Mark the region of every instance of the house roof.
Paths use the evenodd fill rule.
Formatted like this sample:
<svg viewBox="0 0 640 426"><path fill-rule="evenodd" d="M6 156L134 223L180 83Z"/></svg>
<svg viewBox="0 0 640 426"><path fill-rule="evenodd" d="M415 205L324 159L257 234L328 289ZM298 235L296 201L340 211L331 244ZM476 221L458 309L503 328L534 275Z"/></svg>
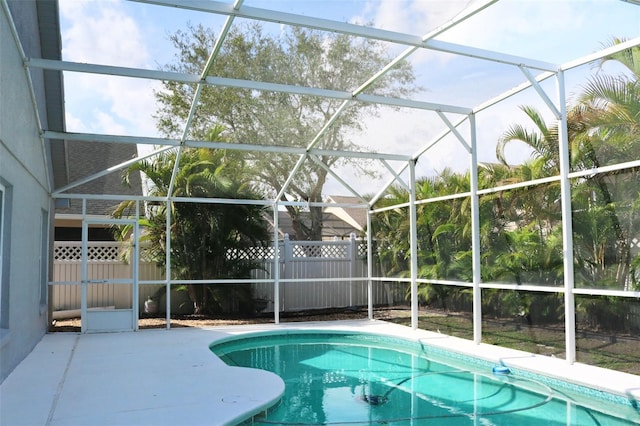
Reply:
<svg viewBox="0 0 640 426"><path fill-rule="evenodd" d="M330 240L335 238L342 239L348 238L353 234L359 236L363 233L366 226L366 209L347 208L326 206L323 210L322 222L323 220L322 237L323 240ZM282 239L286 233L293 238L295 234L292 224L291 216L285 211L280 211L278 218L279 234ZM270 225L273 230L273 217L271 213L265 215L265 219ZM306 216L302 213L302 220ZM355 213L356 217L350 215ZM352 197L342 197L346 199Z"/></svg>
<svg viewBox="0 0 640 426"><path fill-rule="evenodd" d="M25 56L31 58L42 58L52 60L61 60L61 47L58 6L57 1L8 1L8 7L14 17L14 24L20 37L21 46ZM31 69L31 74L41 126L43 130L65 131L62 72L58 70ZM65 145L62 140L55 138L45 138L45 143L48 148L45 153L48 157L47 164L54 188L68 183L68 177L65 162Z"/></svg>
<svg viewBox="0 0 640 426"><path fill-rule="evenodd" d="M364 232L367 224L367 209L363 208L358 208L346 206L333 206L329 205L324 208L325 213L333 215L339 218L350 225L353 230ZM330 203L347 205L352 204L363 204L359 197L351 196L332 195L327 198Z"/></svg>
<svg viewBox="0 0 640 426"><path fill-rule="evenodd" d="M74 182L102 171L112 166L132 159L137 155L136 145L123 145L112 143L102 143L82 141L66 141L66 162L68 171L69 181ZM130 176L131 186L125 186L122 182L120 173L111 173L96 179L91 180L75 188L75 191L87 194L100 194L104 195L127 194L134 196L142 196L142 187L140 173L135 173ZM94 215L109 215L118 201L97 199L87 202L87 213ZM57 213L66 214L80 214L82 210L81 200L71 199L68 208L59 208Z"/></svg>
<svg viewBox="0 0 640 426"><path fill-rule="evenodd" d="M100 143L84 141L69 141L55 137L45 137L47 163L52 181L52 191L62 188L72 182L78 181L136 156L137 150L135 145L125 145L114 143ZM58 1L9 1L8 5L13 14L23 18L16 21L16 27L26 57L60 61L62 48L58 5ZM66 132L63 83L63 76L61 70L41 69L31 69L32 74L43 86L43 98L37 101L42 131L47 132ZM89 194L119 194L142 195L141 180L138 174L131 177L131 187L122 186L120 175L112 173L79 186L78 191ZM109 213L115 203L107 200L93 200L87 204L87 214L104 215ZM82 209L80 200L72 200L68 203L57 203L57 214L80 214ZM27 30L26 25L37 25L37 31ZM35 96L41 96L40 91L36 91ZM35 38L30 34L39 34Z"/></svg>

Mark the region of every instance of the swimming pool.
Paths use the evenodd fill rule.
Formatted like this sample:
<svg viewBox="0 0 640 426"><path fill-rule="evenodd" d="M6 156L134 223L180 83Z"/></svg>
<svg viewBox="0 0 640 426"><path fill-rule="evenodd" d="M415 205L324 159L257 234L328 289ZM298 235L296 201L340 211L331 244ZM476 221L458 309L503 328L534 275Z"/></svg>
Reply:
<svg viewBox="0 0 640 426"><path fill-rule="evenodd" d="M420 424L479 425L621 425L635 424L633 410L600 400L592 400L536 379L479 360L472 362L415 341L364 333L313 331L255 333L224 339L211 344L210 349L228 365L258 368L276 373L285 380L286 390L279 404L252 420L257 424L380 424L397 425Z"/></svg>

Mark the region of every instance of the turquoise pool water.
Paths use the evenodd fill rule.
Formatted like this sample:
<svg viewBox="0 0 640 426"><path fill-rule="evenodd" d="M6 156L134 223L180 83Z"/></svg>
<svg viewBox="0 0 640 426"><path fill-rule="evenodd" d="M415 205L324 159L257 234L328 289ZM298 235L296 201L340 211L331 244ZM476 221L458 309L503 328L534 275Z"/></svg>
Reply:
<svg viewBox="0 0 640 426"><path fill-rule="evenodd" d="M592 400L574 395L563 389L554 389L541 381L515 374L496 374L487 362L463 363L459 357L449 357L445 352L432 350L418 342L359 333L329 332L291 332L276 334L271 332L239 336L212 344L210 349L229 365L258 368L274 372L282 377L286 385L285 393L277 406L252 421L257 424L302 425L312 424L459 425L628 425L640 420L640 415L636 418L632 407L618 407L601 400Z"/></svg>

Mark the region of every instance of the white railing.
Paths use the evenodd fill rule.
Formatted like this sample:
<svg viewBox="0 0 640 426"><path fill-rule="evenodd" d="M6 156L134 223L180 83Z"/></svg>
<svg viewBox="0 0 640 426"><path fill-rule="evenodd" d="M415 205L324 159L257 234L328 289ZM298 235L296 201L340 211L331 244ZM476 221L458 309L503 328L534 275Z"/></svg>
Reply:
<svg viewBox="0 0 640 426"><path fill-rule="evenodd" d="M323 241L292 241L286 236L278 245L280 265L280 311L297 311L309 309L332 308L367 305L367 280L366 243L352 236L349 240ZM50 294L53 311L76 310L80 308L81 242L54 242L54 271ZM87 266L90 280L107 280L122 277L123 270L129 267L119 259L120 244L116 242L89 242ZM119 284L89 284L88 306L95 307L116 306L130 304L131 287ZM229 251L228 256L256 261L261 267L252 271L252 278L258 280L272 280L275 254L274 246L253 248L243 251ZM163 286L156 284L145 284L143 282L164 280L164 270L153 263L141 261L139 265L139 308L142 313L144 300ZM404 286L393 283L373 283L373 304L391 306L404 301ZM268 302L264 312L273 312L274 282L259 282L252 284L254 297ZM172 292L172 313L188 313L191 308L185 301L186 294Z"/></svg>

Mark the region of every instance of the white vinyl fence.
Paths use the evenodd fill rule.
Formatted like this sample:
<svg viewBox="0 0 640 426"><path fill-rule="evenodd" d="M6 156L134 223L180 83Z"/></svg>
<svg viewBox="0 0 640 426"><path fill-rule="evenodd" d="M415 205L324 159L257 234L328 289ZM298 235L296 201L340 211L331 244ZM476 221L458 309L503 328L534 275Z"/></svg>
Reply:
<svg viewBox="0 0 640 426"><path fill-rule="evenodd" d="M336 308L367 305L367 279L366 242L358 240L353 236L348 240L314 242L302 241L290 241L287 235L284 240L279 242L280 278L280 311L285 312L326 308ZM50 289L50 298L55 317L55 311L75 312L80 309L81 255L81 242L54 242L54 274ZM122 277L122 271L130 267L119 259L119 242L88 242L88 268L90 280L107 280ZM88 284L88 307L131 306L130 287L116 284ZM253 248L242 252L231 252L227 255L253 260L262 266L252 272L252 278L258 280L273 279L274 246ZM139 265L139 309L142 313L144 301L163 285L143 283L164 280L164 270L153 263L141 261ZM396 283L373 283L373 305L392 306L404 302L405 287ZM273 312L274 283L257 282L253 284L254 298L266 302L265 312ZM172 292L172 313L190 313L191 307L184 292ZM161 312L165 311L162 300L159 306Z"/></svg>
<svg viewBox="0 0 640 426"><path fill-rule="evenodd" d="M50 286L49 297L53 307L53 311L72 311L80 309L82 266L81 261L82 247L80 242L54 242L54 268L53 281ZM119 260L119 244L111 242L90 242L88 248L87 276L91 280L104 280L125 278L130 275L130 266ZM110 284L89 284L87 295L89 307L131 307L132 298L130 286Z"/></svg>
<svg viewBox="0 0 640 426"><path fill-rule="evenodd" d="M286 234L284 240L279 243L280 271L280 309L285 312L311 309L332 308L367 305L367 276L366 243L356 239L353 234L349 240L319 241L290 241ZM404 301L404 286L385 283L374 283L373 292L373 305L392 306ZM265 270L254 270L252 276L257 279L273 278L274 247L252 249L248 257L254 260L260 260ZM270 301L265 311L273 311L274 287L272 283L258 283L253 285L255 298Z"/></svg>

